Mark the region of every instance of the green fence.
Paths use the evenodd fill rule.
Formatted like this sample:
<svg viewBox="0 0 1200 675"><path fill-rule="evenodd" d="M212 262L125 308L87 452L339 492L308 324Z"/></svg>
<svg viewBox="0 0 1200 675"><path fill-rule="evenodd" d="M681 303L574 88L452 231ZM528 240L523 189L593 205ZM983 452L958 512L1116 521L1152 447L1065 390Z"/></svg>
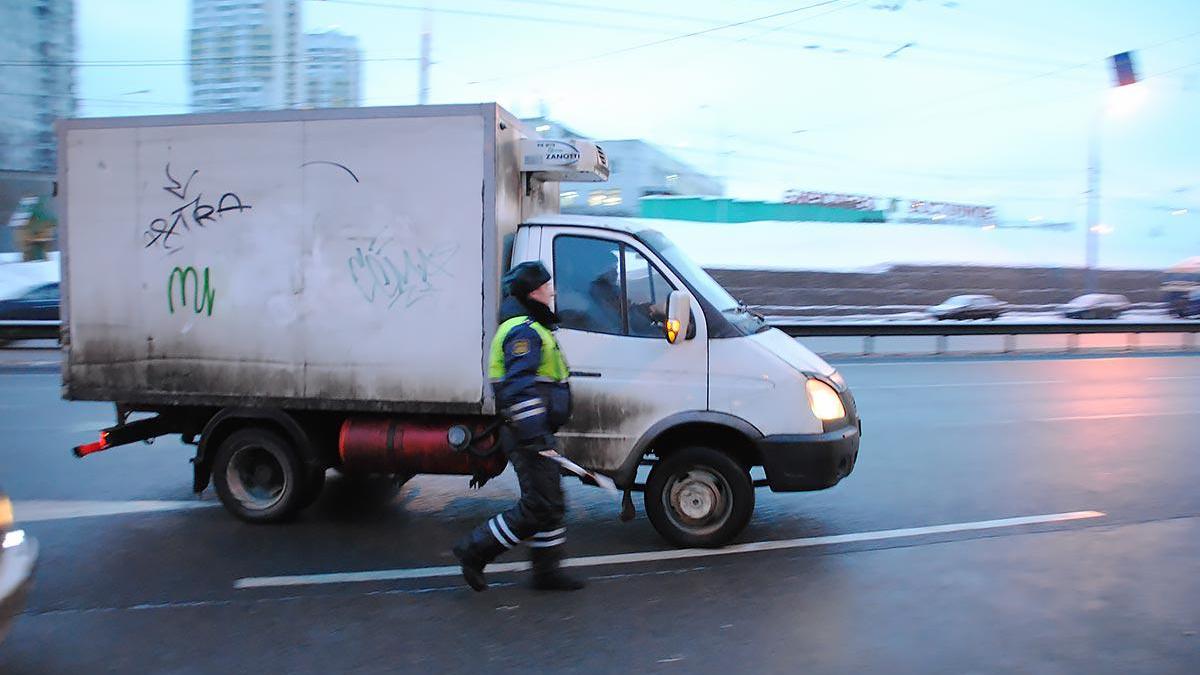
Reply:
<svg viewBox="0 0 1200 675"><path fill-rule="evenodd" d="M817 205L754 201L747 201L725 198L703 197L649 197L639 200L641 217L708 222L795 221L820 222L885 222L884 211L862 211Z"/></svg>

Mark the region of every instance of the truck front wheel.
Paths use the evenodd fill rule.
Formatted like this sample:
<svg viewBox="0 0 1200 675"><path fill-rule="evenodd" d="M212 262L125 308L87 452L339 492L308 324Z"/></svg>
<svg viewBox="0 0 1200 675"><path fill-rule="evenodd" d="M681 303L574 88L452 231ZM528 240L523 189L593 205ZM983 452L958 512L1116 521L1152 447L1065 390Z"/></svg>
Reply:
<svg viewBox="0 0 1200 675"><path fill-rule="evenodd" d="M260 428L246 428L235 432L222 442L215 458L213 469L213 480L217 494L226 509L242 520L253 523L279 522L291 518L303 505L310 492L309 478L299 454L292 445L276 432Z"/></svg>
<svg viewBox="0 0 1200 675"><path fill-rule="evenodd" d="M753 484L747 469L728 455L708 447L692 446L670 453L650 471L644 495L646 512L655 529L668 541L683 547L716 547L726 544L743 530L749 521L754 507L754 493Z"/></svg>

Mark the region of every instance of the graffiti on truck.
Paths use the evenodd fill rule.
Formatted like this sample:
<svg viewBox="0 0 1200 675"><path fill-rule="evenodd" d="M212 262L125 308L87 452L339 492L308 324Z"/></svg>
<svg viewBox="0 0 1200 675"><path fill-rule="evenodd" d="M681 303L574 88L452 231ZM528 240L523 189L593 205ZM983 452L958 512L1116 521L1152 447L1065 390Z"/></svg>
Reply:
<svg viewBox="0 0 1200 675"><path fill-rule="evenodd" d="M221 193L219 198L205 198L203 192L196 192L194 197L189 198L190 188L200 170L194 168L183 183L173 175L168 162L164 169L167 184L162 189L183 203L165 215L152 219L143 236L145 248L159 247L170 254L182 249L182 237L194 228L204 228L225 218L227 214L237 214L252 208L236 192L228 191Z"/></svg>
<svg viewBox="0 0 1200 675"><path fill-rule="evenodd" d="M352 280L362 296L368 303L385 305L390 308L399 304L407 308L437 292L437 283L440 278L453 276L446 268L458 251L458 244L446 245L428 249L419 247L396 252L394 257L386 249L391 239L382 241L377 237L364 249L358 246L348 260L348 267Z"/></svg>
<svg viewBox="0 0 1200 675"><path fill-rule="evenodd" d="M213 311L215 298L215 290L210 281L210 271L208 267L203 268L202 274L193 266L183 267L175 266L170 273L167 284L168 308L171 314L176 313L176 299L180 308L188 308L190 298L193 313L211 316Z"/></svg>

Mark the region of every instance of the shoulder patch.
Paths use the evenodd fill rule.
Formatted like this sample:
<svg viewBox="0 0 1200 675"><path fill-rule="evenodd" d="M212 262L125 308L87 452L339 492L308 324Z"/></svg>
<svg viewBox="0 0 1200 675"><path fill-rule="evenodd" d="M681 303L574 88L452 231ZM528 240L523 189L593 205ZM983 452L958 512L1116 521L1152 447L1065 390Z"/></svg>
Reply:
<svg viewBox="0 0 1200 675"><path fill-rule="evenodd" d="M530 340L521 338L513 341L511 348L511 352L513 356L524 356L530 352Z"/></svg>

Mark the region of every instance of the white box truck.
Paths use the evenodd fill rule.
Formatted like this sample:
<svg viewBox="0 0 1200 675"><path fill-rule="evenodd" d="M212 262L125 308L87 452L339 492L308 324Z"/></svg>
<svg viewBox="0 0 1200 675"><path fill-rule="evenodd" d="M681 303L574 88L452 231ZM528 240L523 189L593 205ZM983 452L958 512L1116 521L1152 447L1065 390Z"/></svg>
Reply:
<svg viewBox="0 0 1200 675"><path fill-rule="evenodd" d="M504 470L505 460L496 447L498 420L486 372L504 271L523 260L542 260L556 277L561 344L570 364L575 414L559 435L564 454L585 468L607 475L625 492L625 514L632 512L629 491L644 491L647 514L660 534L678 545L719 546L737 535L750 519L757 485L783 491L827 489L852 471L861 428L851 391L831 366L742 306L667 239L640 221L558 215L558 181L606 180L609 166L601 148L584 141L544 141L496 104L73 119L59 123L64 398L115 402L117 422L75 453L79 456L171 433L196 446L193 487L198 493L212 482L223 504L241 519L264 523L288 518L317 498L327 469L405 477L423 473L464 474L482 482ZM764 466L765 480L750 478L754 466Z"/></svg>

